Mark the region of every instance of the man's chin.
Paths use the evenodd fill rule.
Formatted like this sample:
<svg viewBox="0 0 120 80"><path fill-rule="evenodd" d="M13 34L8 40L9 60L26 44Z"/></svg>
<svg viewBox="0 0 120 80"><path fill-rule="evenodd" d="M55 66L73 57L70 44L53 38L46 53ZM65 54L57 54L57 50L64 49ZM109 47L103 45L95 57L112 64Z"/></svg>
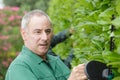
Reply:
<svg viewBox="0 0 120 80"><path fill-rule="evenodd" d="M40 51L42 54L46 54L48 50L49 49L44 49Z"/></svg>
<svg viewBox="0 0 120 80"><path fill-rule="evenodd" d="M48 49L48 47L39 47L39 49L38 49L40 53L45 54L47 53Z"/></svg>

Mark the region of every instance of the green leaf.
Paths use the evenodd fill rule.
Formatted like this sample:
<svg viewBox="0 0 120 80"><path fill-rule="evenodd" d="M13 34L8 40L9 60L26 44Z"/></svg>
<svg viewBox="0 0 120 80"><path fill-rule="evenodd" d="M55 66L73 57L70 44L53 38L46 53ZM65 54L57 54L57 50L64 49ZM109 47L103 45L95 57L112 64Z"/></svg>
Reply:
<svg viewBox="0 0 120 80"><path fill-rule="evenodd" d="M120 59L119 61L113 62L108 63L107 65L112 65L112 67L119 68L120 66Z"/></svg>
<svg viewBox="0 0 120 80"><path fill-rule="evenodd" d="M111 18L114 13L114 9L115 8L111 7L109 8L104 11L100 13L99 18L107 18L111 19Z"/></svg>
<svg viewBox="0 0 120 80"><path fill-rule="evenodd" d="M116 3L116 10L120 17L120 0L117 0Z"/></svg>
<svg viewBox="0 0 120 80"><path fill-rule="evenodd" d="M106 25L110 24L110 21L102 20L97 20L97 24L102 25Z"/></svg>
<svg viewBox="0 0 120 80"><path fill-rule="evenodd" d="M118 72L120 73L120 68L118 68Z"/></svg>
<svg viewBox="0 0 120 80"><path fill-rule="evenodd" d="M116 77L112 80L120 80L120 77Z"/></svg>
<svg viewBox="0 0 120 80"><path fill-rule="evenodd" d="M112 24L116 26L116 29L120 28L120 16L118 17L116 17L116 19L112 21Z"/></svg>

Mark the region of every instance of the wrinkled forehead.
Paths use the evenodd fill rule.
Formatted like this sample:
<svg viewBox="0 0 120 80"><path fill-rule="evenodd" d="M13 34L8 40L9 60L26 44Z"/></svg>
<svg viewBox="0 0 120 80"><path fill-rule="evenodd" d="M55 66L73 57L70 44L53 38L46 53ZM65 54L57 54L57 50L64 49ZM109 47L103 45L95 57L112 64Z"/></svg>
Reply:
<svg viewBox="0 0 120 80"><path fill-rule="evenodd" d="M38 14L37 13L31 16L29 20L29 23L31 20L36 17L36 18L40 18L41 20L38 20L38 22L41 22L41 23L47 22L51 28L52 27L52 23L49 17L49 16ZM37 20L36 21L37 21Z"/></svg>
<svg viewBox="0 0 120 80"><path fill-rule="evenodd" d="M43 15L41 16L35 15L34 17L33 15L29 21L29 24L32 23L38 24L39 26L42 25L46 25L50 27L52 27L50 20L48 19L49 18Z"/></svg>
<svg viewBox="0 0 120 80"><path fill-rule="evenodd" d="M52 27L50 23L50 22L46 16L38 16L34 15L36 16L32 16L27 27L29 28L27 29L34 30L44 30L48 29L53 31Z"/></svg>
<svg viewBox="0 0 120 80"><path fill-rule="evenodd" d="M33 17L35 16L40 17L44 16L44 18L45 16L48 22L49 22L51 27L52 27L52 23L49 17L46 13L39 11L33 11L31 12L30 12L23 16L21 23L21 28L25 29L26 27L27 29L28 25Z"/></svg>

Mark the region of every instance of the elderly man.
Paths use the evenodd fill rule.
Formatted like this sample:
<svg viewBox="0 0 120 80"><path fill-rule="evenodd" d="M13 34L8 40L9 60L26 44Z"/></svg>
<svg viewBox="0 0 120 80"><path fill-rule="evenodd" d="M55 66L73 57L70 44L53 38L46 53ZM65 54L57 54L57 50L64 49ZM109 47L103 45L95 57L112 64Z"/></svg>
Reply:
<svg viewBox="0 0 120 80"><path fill-rule="evenodd" d="M73 69L71 73L70 72L69 68L57 57L47 54L47 52L50 46L51 40L53 36L53 29L51 21L48 15L43 12L44 11L38 10L33 10L28 13L22 18L21 27L21 34L24 41L24 45L21 52L11 64L9 67L8 71L7 71L5 80L85 80L86 78L85 74L84 73L84 64L81 64L74 68Z"/></svg>

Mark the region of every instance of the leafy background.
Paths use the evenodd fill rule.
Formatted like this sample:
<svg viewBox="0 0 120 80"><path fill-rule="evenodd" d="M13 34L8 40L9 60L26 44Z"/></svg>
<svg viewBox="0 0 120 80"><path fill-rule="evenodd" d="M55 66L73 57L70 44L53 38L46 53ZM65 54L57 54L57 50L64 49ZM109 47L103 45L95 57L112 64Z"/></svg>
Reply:
<svg viewBox="0 0 120 80"><path fill-rule="evenodd" d="M35 9L41 9L48 13L50 17L52 20L54 29L54 33L58 33L60 31L73 27L75 30L74 34L68 39L62 43L59 44L52 50L62 58L66 58L71 50L74 50L75 57L71 63L72 67L73 67L81 63L85 63L91 60L97 60L105 63L108 65L112 65L114 73L114 77L115 76L113 80L120 80L120 40L119 42L120 36L120 1L118 0L63 0L25 0L27 1L19 0L4 0L5 5L7 6L2 9L0 9L0 56L0 63L1 61L0 68L0 80L4 80L4 77L7 69L12 60L18 55L21 48L23 44L19 31L21 16L22 18L23 14L30 10ZM110 38L113 37L113 40L115 45L113 50L110 50ZM111 31L111 26L114 25L115 29L112 33ZM114 20L111 18L115 17L115 19Z"/></svg>
<svg viewBox="0 0 120 80"><path fill-rule="evenodd" d="M48 10L48 14L49 14L53 22L54 27L55 29L55 33L60 32L58 31L66 29L72 27L74 27L75 28L75 32L68 40L63 43L60 44L54 48L54 50L57 54L62 56L63 59L65 55L67 56L70 50L70 49L74 49L75 58L74 59L71 64L72 64L73 67L81 63L85 63L91 60L97 60L105 63L109 65L112 65L115 77L114 80L120 80L120 51L119 53L120 46L119 37L120 39L119 33L120 35L120 26L119 24L120 20L119 15L120 17L120 1L118 0L67 0L63 1L59 0L51 0L49 4L50 4L50 6ZM114 45L114 50L110 50L110 37L114 37L114 41L115 47ZM115 29L112 33L110 29L113 24L115 27ZM113 21L112 19L115 15L115 19Z"/></svg>

